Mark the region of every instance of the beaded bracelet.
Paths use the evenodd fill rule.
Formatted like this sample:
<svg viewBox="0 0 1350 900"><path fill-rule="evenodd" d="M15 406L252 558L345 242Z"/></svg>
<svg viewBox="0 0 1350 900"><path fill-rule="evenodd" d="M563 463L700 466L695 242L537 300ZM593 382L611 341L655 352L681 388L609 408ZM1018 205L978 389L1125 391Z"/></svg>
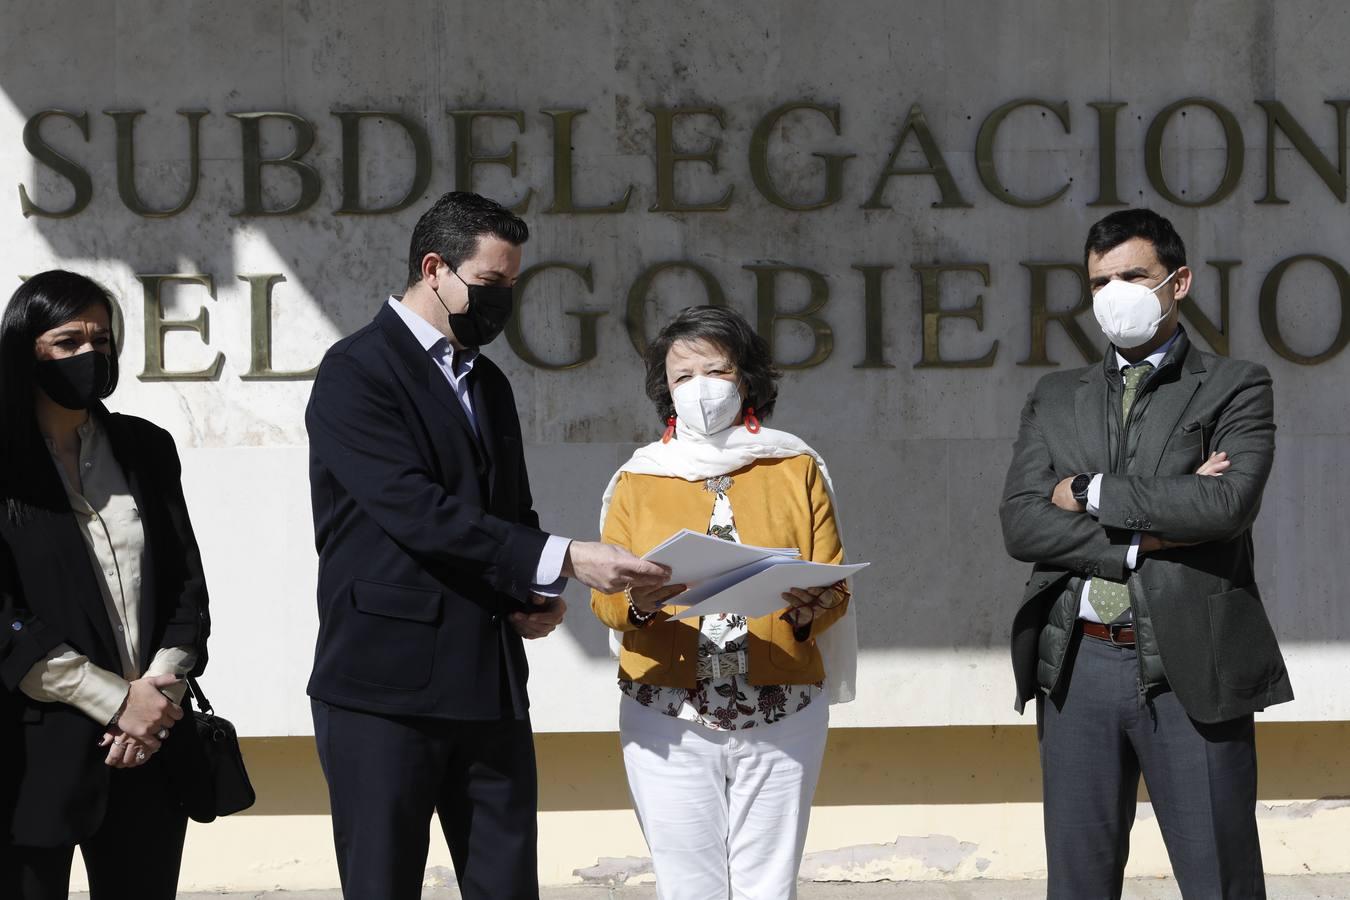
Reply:
<svg viewBox="0 0 1350 900"><path fill-rule="evenodd" d="M639 627L645 626L649 622L656 616L657 612L656 610L646 613L639 611L634 602L631 592L631 588L625 588L624 593L627 600L630 620Z"/></svg>

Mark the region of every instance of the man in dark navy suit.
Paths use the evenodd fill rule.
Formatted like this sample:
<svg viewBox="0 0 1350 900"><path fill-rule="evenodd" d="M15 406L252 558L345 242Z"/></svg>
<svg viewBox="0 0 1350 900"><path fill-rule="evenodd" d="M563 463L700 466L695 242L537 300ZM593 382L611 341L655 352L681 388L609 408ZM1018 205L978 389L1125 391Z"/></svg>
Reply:
<svg viewBox="0 0 1350 900"><path fill-rule="evenodd" d="M537 790L522 638L546 637L562 620L566 605L559 595L567 576L605 591L665 583L669 571L607 544L569 540L540 531L526 475L520 426L510 383L479 349L499 334L510 315L528 227L508 210L474 193L447 193L419 220L412 235L407 292L382 304L373 322L331 348L321 364L306 415L311 451L310 479L319 563L319 632L310 687L318 750L330 791L337 858L345 897L378 900L419 898L433 812L440 818L464 898L537 898L536 827Z"/></svg>

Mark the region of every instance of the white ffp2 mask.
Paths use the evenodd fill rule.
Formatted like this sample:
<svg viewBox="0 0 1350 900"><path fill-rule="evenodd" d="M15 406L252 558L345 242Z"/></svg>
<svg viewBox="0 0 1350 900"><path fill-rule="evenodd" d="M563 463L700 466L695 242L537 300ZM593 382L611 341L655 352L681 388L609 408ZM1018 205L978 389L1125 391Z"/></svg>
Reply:
<svg viewBox="0 0 1350 900"><path fill-rule="evenodd" d="M1170 312L1164 312L1155 294L1175 276L1177 269L1153 289L1141 284L1113 279L1097 291L1093 298L1093 311L1105 336L1118 348L1129 349L1145 344L1157 333L1158 327Z"/></svg>
<svg viewBox="0 0 1350 900"><path fill-rule="evenodd" d="M741 410L742 401L737 382L698 375L675 387L671 395L678 421L694 432L703 435L712 435L733 425Z"/></svg>

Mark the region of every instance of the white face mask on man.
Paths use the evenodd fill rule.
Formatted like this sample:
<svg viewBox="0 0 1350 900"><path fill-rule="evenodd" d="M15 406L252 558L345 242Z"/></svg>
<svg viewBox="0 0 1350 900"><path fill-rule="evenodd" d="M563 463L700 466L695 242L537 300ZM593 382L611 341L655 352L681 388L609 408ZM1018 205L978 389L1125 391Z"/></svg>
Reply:
<svg viewBox="0 0 1350 900"><path fill-rule="evenodd" d="M672 393L672 399L678 421L696 434L713 435L733 425L742 408L742 400L737 383L729 380L698 375L675 387Z"/></svg>
<svg viewBox="0 0 1350 900"><path fill-rule="evenodd" d="M1162 322L1171 311L1163 311L1156 293L1177 274L1175 270L1153 289L1141 284L1119 280L1112 280L1098 290L1093 298L1093 311L1103 333L1117 348L1129 349L1143 345L1153 338Z"/></svg>

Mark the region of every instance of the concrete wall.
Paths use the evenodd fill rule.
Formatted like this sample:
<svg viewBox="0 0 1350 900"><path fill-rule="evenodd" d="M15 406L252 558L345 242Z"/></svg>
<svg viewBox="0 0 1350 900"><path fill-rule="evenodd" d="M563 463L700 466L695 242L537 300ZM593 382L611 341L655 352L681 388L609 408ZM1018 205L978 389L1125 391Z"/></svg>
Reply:
<svg viewBox="0 0 1350 900"><path fill-rule="evenodd" d="M568 263L538 275L523 299L519 335L490 349L516 385L536 496L546 527L580 537L594 536L599 493L617 463L660 430L643 395L632 338L715 289L751 319L801 312L772 324L779 359L789 365L775 422L821 449L835 472L851 557L874 562L857 584L863 644L858 702L834 711L835 725L862 728L845 772L883 772L896 750L932 734L939 750L915 760L924 779L935 760L1002 758L964 755L975 735L1019 734L1019 766L1034 766L1030 741L1013 712L1004 638L1025 569L1003 556L995 509L1023 396L1051 366L1078 366L1101 342L1089 313L1076 316L1080 336L1035 312L1071 310L1082 298L1073 271L1043 267L1077 262L1086 226L1119 204L1148 204L1171 217L1185 238L1197 277L1191 331L1274 372L1280 447L1257 532L1261 583L1300 697L1263 718L1296 723L1297 746L1325 755L1337 721L1350 720L1350 615L1327 569L1346 543L1350 355L1340 352L1350 331L1350 223L1345 202L1346 7L1334 2L1144 3L527 4L122 2L98 6L54 0L6 4L0 17L0 174L13 192L0 206L0 268L16 276L63 264L104 279L125 306L124 379L113 406L152 417L176 434L213 594L212 696L249 736L268 785L314 777L306 745L271 741L311 732L304 691L315 619L302 412L310 382L264 376L250 293L276 273L269 321L272 371L304 371L402 283L411 223L438 192L466 185L509 201L529 195L527 264ZM1012 797L976 777L988 798L954 799L957 782L934 777L935 793L867 805L825 786L812 840L817 850L936 833L976 845L992 871L1033 872L1038 852L1033 789ZM540 740L611 742L617 698L603 633L574 587L566 628L531 649ZM247 883L332 878L315 793L293 810L282 804L211 828L271 848L275 832L311 835L313 854L266 855ZM605 780L613 803L546 811L547 834L614 836L610 849L574 843L544 864L557 880L599 856L641 852L612 770L582 753L579 778ZM290 215L235 214L251 205L277 211L306 197L295 167L267 165L250 200L246 115L285 112L312 125L313 204ZM212 282L170 281L161 290L163 319L209 318L209 327L164 336L164 380L153 376L153 274L206 274ZM194 199L175 216L138 215L119 192L119 122L135 126L120 155L141 204L163 210L179 205L192 178L188 114L201 110ZM404 210L363 216L343 209L396 205L415 181L417 147L399 121L426 135L428 183ZM262 157L286 156L306 127L269 116L260 123ZM1266 821L1296 858L1317 858L1299 813ZM335 112L371 111L355 161ZM1348 792L1310 781L1270 800L1302 802ZM43 144L88 173L88 191L62 173ZM204 847L189 865L199 884L217 884ZM660 109L714 109L675 117L668 137ZM792 102L817 104L767 123L770 112ZM515 167L467 161L513 151ZM344 171L360 178L359 198L344 197ZM1270 115L1292 119L1270 140ZM470 122L466 110L506 112ZM974 267L927 276L934 266ZM678 153L716 159L674 163Z"/></svg>

